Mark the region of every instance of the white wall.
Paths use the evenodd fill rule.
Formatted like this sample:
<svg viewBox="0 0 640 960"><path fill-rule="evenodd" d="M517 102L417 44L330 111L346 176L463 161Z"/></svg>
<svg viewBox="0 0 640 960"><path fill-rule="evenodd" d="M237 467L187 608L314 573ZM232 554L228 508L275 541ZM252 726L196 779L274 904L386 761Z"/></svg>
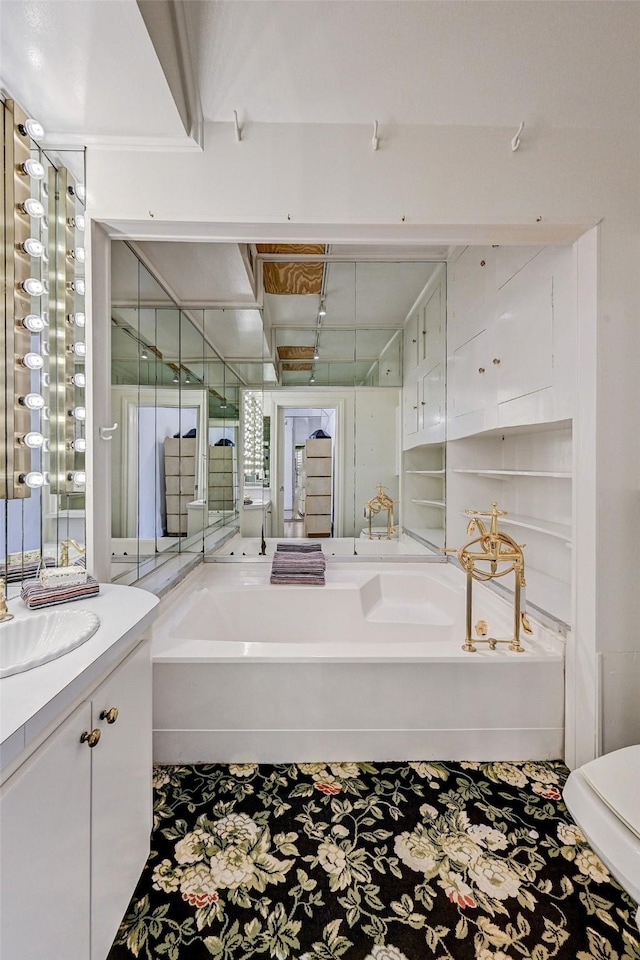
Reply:
<svg viewBox="0 0 640 960"><path fill-rule="evenodd" d="M638 185L640 154L638 131L533 128L526 132L518 152L510 151L513 128L477 127L398 127L391 129L377 152L371 150L369 125L247 124L242 142L236 143L229 124L208 125L205 135L205 153L189 155L88 150L89 212L96 218L120 222L121 230L143 236L150 223L157 236L255 237L258 233L275 238L433 240L546 243L560 236L575 236L599 222L597 373L589 388L595 392L597 515L591 518L597 534L597 648L604 656L605 674L622 662L629 667L639 649L640 598L637 551L640 534L640 451L637 425L640 397L637 359L640 355L640 209ZM604 746L609 749L640 737L637 698L604 684ZM589 741L577 746L576 759L581 763L593 749Z"/></svg>

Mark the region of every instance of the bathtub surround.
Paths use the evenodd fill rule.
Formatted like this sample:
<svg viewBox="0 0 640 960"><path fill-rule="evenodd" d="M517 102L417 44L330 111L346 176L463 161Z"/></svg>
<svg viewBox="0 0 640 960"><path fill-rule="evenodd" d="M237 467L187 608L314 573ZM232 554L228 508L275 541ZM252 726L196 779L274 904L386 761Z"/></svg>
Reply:
<svg viewBox="0 0 640 960"><path fill-rule="evenodd" d="M488 760L551 759L562 755L564 727L564 643L562 637L535 622L524 653L483 649L472 655L463 651L465 575L451 564L328 562L325 587L269 584L270 563L238 562L203 565L162 601L161 615L153 630L154 690L154 759L161 763L230 762L241 756L259 762L313 761L322 754L340 760L362 755L377 761L438 758ZM478 583L474 597L474 614L488 623L492 636L508 636L512 625L512 606Z"/></svg>
<svg viewBox="0 0 640 960"><path fill-rule="evenodd" d="M194 960L208 956L241 958L276 957L280 960L421 960L428 956L462 958L534 956L537 960L582 960L638 957L640 942L634 922L635 904L612 878L571 819L560 797L568 769L559 761L543 763L304 763L274 766L245 764L155 767L155 821L150 856L107 960L166 956Z"/></svg>

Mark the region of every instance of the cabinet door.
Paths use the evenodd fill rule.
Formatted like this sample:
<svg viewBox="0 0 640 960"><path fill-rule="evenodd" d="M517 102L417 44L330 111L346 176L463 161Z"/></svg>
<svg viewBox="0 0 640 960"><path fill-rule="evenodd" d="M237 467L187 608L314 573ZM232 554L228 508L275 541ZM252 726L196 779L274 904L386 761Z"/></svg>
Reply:
<svg viewBox="0 0 640 960"><path fill-rule="evenodd" d="M486 367L497 368L497 402L503 403L553 385L553 320L552 281L550 277L531 280L527 277L517 276L501 291L500 304L500 318L496 321L492 339L493 345L486 358Z"/></svg>
<svg viewBox="0 0 640 960"><path fill-rule="evenodd" d="M432 364L442 359L445 348L445 335L444 284L440 283L431 295L423 310L422 345L422 360L430 360Z"/></svg>
<svg viewBox="0 0 640 960"><path fill-rule="evenodd" d="M420 315L417 313L406 322L404 330L404 371L405 377L418 366L419 358L419 325Z"/></svg>
<svg viewBox="0 0 640 960"><path fill-rule="evenodd" d="M444 387L443 364L438 361L421 380L420 421L420 430L433 432L434 428L443 428L444 416Z"/></svg>
<svg viewBox="0 0 640 960"><path fill-rule="evenodd" d="M0 954L3 960L38 960L60 958L67 960L88 960L90 939L90 797L91 749L80 740L81 733L91 730L91 707L84 702L6 783L0 792L1 907Z"/></svg>
<svg viewBox="0 0 640 960"><path fill-rule="evenodd" d="M92 858L91 869L92 901L91 960L105 960L149 852L149 840L152 821L151 790L152 758L151 671L149 640L138 647L96 691L93 697L93 726L101 730L101 742L93 749L92 794ZM119 712L114 724L100 718L100 714L115 707Z"/></svg>
<svg viewBox="0 0 640 960"><path fill-rule="evenodd" d="M487 343L487 331L483 331L455 350L449 374L449 396L451 404L451 416L458 417L484 409L491 403L495 403L495 391L490 370L491 364Z"/></svg>
<svg viewBox="0 0 640 960"><path fill-rule="evenodd" d="M408 436L416 433L418 428L418 423L420 403L420 383L415 379L410 379L405 385L403 390L404 430L404 435Z"/></svg>

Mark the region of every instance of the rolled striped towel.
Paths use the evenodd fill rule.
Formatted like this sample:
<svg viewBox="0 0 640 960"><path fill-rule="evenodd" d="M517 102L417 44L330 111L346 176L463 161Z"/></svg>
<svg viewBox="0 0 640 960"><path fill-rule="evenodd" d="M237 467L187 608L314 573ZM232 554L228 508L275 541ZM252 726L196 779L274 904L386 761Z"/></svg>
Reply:
<svg viewBox="0 0 640 960"><path fill-rule="evenodd" d="M100 589L99 581L88 575L85 583L67 586L59 586L55 587L42 585L39 580L29 580L22 585L21 597L28 607L32 609L64 603L97 595Z"/></svg>

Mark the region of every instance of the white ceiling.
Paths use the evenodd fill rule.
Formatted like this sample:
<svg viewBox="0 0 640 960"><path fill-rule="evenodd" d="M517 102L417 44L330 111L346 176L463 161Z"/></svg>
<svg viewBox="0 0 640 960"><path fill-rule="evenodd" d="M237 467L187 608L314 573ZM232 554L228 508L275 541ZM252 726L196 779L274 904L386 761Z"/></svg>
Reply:
<svg viewBox="0 0 640 960"><path fill-rule="evenodd" d="M49 142L86 144L105 141L186 143L185 132L162 69L136 4L132 0L0 0L0 80L5 90L45 125Z"/></svg>
<svg viewBox="0 0 640 960"><path fill-rule="evenodd" d="M299 123L364 123L380 120L382 137L385 124L516 126L520 120L549 127L625 127L640 123L639 71L640 4L633 2L564 2L533 0L502 2L469 0L366 2L347 0L242 0L202 0L186 3L191 47L199 80L205 120L231 122L237 109L240 121Z"/></svg>
<svg viewBox="0 0 640 960"><path fill-rule="evenodd" d="M379 123L381 139L393 124L496 125L516 128L521 119L531 126L620 128L640 125L640 78L638 68L640 37L640 2L587 0L455 0L233 0L186 0L184 5L205 119L232 123L234 109L242 122L331 123ZM82 143L148 143L195 147L185 133L168 84L135 0L0 0L0 81L5 89L43 122L54 139Z"/></svg>

